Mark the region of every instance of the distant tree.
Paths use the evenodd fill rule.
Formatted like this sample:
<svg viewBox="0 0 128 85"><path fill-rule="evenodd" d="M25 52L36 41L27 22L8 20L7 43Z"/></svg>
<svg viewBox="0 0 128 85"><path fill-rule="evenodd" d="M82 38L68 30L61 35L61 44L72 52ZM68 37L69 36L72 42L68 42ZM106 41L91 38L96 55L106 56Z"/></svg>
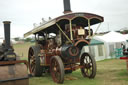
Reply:
<svg viewBox="0 0 128 85"><path fill-rule="evenodd" d="M27 38L23 40L26 42L31 42L32 38Z"/></svg>
<svg viewBox="0 0 128 85"><path fill-rule="evenodd" d="M13 39L16 41L19 41L20 39L21 38L17 37Z"/></svg>
<svg viewBox="0 0 128 85"><path fill-rule="evenodd" d="M124 30L120 32L123 34L128 34L128 30Z"/></svg>

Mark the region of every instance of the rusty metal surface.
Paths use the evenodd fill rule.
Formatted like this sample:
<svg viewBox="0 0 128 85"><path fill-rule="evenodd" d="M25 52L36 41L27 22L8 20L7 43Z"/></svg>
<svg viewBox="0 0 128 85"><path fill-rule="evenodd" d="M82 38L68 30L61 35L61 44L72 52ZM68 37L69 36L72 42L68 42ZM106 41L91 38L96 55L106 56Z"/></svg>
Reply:
<svg viewBox="0 0 128 85"><path fill-rule="evenodd" d="M0 83L6 82L13 81L22 80L30 78L27 76L26 77L14 78L2 80L0 80ZM1 85L2 84L0 84L0 85Z"/></svg>
<svg viewBox="0 0 128 85"><path fill-rule="evenodd" d="M0 73L0 80L6 80L16 78L22 78L28 76L27 66L24 64L13 64L15 65L10 65L0 66L0 70L1 68Z"/></svg>
<svg viewBox="0 0 128 85"><path fill-rule="evenodd" d="M0 61L0 66L3 65L10 65L14 64L23 63L27 65L28 68L28 62L25 60L18 60L16 61Z"/></svg>
<svg viewBox="0 0 128 85"><path fill-rule="evenodd" d="M83 66L81 65L73 65L63 68L66 70L73 70L74 71L78 69L83 68Z"/></svg>
<svg viewBox="0 0 128 85"><path fill-rule="evenodd" d="M18 64L14 64L6 65L5 64L1 66L0 67L1 71L0 69L0 85L29 85L29 79L27 67L25 64L23 64L16 62Z"/></svg>
<svg viewBox="0 0 128 85"><path fill-rule="evenodd" d="M22 79L20 80L16 80L5 82L0 82L0 85L29 85L29 79Z"/></svg>

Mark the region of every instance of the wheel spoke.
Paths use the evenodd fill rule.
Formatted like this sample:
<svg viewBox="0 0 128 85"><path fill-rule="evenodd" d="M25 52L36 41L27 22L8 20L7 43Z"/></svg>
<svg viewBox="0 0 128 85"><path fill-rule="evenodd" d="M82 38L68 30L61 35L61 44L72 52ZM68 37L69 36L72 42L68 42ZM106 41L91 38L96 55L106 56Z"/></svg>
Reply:
<svg viewBox="0 0 128 85"><path fill-rule="evenodd" d="M88 62L87 57L85 57L86 61L87 64Z"/></svg>
<svg viewBox="0 0 128 85"><path fill-rule="evenodd" d="M60 74L61 73L57 72L56 71L55 76L57 79L58 81L60 78Z"/></svg>
<svg viewBox="0 0 128 85"><path fill-rule="evenodd" d="M35 60L35 56L31 56L31 59L34 60Z"/></svg>
<svg viewBox="0 0 128 85"><path fill-rule="evenodd" d="M88 74L88 70L87 68L85 73Z"/></svg>
<svg viewBox="0 0 128 85"><path fill-rule="evenodd" d="M93 57L92 57L88 54L87 53L83 53L83 55L81 57L80 61L80 65L84 66L82 67L84 68L81 68L82 75L85 77L94 78L96 74L96 67L94 67L97 66L93 64L96 64L94 60L93 61ZM93 65L94 65L94 66L93 66Z"/></svg>
<svg viewBox="0 0 128 85"><path fill-rule="evenodd" d="M33 71L34 73L35 68L35 65L31 66L32 73Z"/></svg>
<svg viewBox="0 0 128 85"><path fill-rule="evenodd" d="M51 74L54 81L58 83L63 83L64 79L64 67L62 62L59 56L53 56L53 58L51 60L51 65L50 66L51 70Z"/></svg>
<svg viewBox="0 0 128 85"><path fill-rule="evenodd" d="M92 68L92 63L89 63L89 68Z"/></svg>
<svg viewBox="0 0 128 85"><path fill-rule="evenodd" d="M35 58L33 50L31 48L29 55L29 65L32 72L32 74L34 74L35 68Z"/></svg>
<svg viewBox="0 0 128 85"><path fill-rule="evenodd" d="M92 63L92 61L89 57L89 63Z"/></svg>
<svg viewBox="0 0 128 85"><path fill-rule="evenodd" d="M89 69L90 73L92 73L92 68Z"/></svg>
<svg viewBox="0 0 128 85"><path fill-rule="evenodd" d="M87 68L85 73L87 73L85 74L89 77L91 74L91 70Z"/></svg>

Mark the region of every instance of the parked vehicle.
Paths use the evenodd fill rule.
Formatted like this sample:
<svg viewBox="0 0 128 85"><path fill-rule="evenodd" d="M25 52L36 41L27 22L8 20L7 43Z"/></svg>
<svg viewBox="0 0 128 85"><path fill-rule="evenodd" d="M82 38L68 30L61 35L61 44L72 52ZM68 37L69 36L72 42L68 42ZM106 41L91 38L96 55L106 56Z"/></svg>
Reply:
<svg viewBox="0 0 128 85"><path fill-rule="evenodd" d="M18 55L14 52L13 46L11 45L10 38L10 23L12 22L8 21L4 21L3 24L4 22L4 29L5 39L3 41L2 45L0 45L0 85L29 85L29 81L28 70L27 71L28 66L28 62L25 60L20 60Z"/></svg>
<svg viewBox="0 0 128 85"><path fill-rule="evenodd" d="M35 35L35 45L30 47L28 53L28 59L30 70L33 76L40 76L43 74L41 73L50 72L52 77L54 81L55 82L59 83L63 83L64 79L64 74L67 73L71 73L77 69L81 69L82 74L84 77L93 78L95 77L96 73L96 62L94 57L90 54L85 52L81 54L82 50L83 47L89 45L91 38L90 38L93 34L93 30L89 27L92 25L97 24L103 22L103 17L95 14L87 13L82 12L72 13L70 9L70 5L69 0L64 0L65 11L64 12L65 14L49 21L37 27L23 35L26 37L33 34ZM85 27L87 28L89 29L85 29Z"/></svg>

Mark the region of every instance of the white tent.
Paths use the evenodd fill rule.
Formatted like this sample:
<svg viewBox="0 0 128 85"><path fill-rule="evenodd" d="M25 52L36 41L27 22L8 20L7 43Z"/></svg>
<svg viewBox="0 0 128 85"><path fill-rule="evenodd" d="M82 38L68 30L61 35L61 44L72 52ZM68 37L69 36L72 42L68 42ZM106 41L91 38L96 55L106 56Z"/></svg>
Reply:
<svg viewBox="0 0 128 85"><path fill-rule="evenodd" d="M127 42L126 43L126 48L128 48L128 34L125 34L123 35Z"/></svg>
<svg viewBox="0 0 128 85"><path fill-rule="evenodd" d="M11 43L13 44L17 44L18 42L13 39L11 39Z"/></svg>
<svg viewBox="0 0 128 85"><path fill-rule="evenodd" d="M127 41L128 39L128 34L123 34L124 37Z"/></svg>
<svg viewBox="0 0 128 85"><path fill-rule="evenodd" d="M115 56L114 54L115 48L121 48L121 43L126 43L126 40L122 34L115 32L111 31L113 32L110 32L102 36L95 36L94 39L99 40L103 42L104 42L105 48L106 53L105 51L106 54L106 56L105 54L106 58L116 57Z"/></svg>
<svg viewBox="0 0 128 85"><path fill-rule="evenodd" d="M96 39L100 39L102 41L110 43L119 42L125 42L126 40L127 39L123 37L125 36L121 34L113 31L110 32L102 36L96 36Z"/></svg>

